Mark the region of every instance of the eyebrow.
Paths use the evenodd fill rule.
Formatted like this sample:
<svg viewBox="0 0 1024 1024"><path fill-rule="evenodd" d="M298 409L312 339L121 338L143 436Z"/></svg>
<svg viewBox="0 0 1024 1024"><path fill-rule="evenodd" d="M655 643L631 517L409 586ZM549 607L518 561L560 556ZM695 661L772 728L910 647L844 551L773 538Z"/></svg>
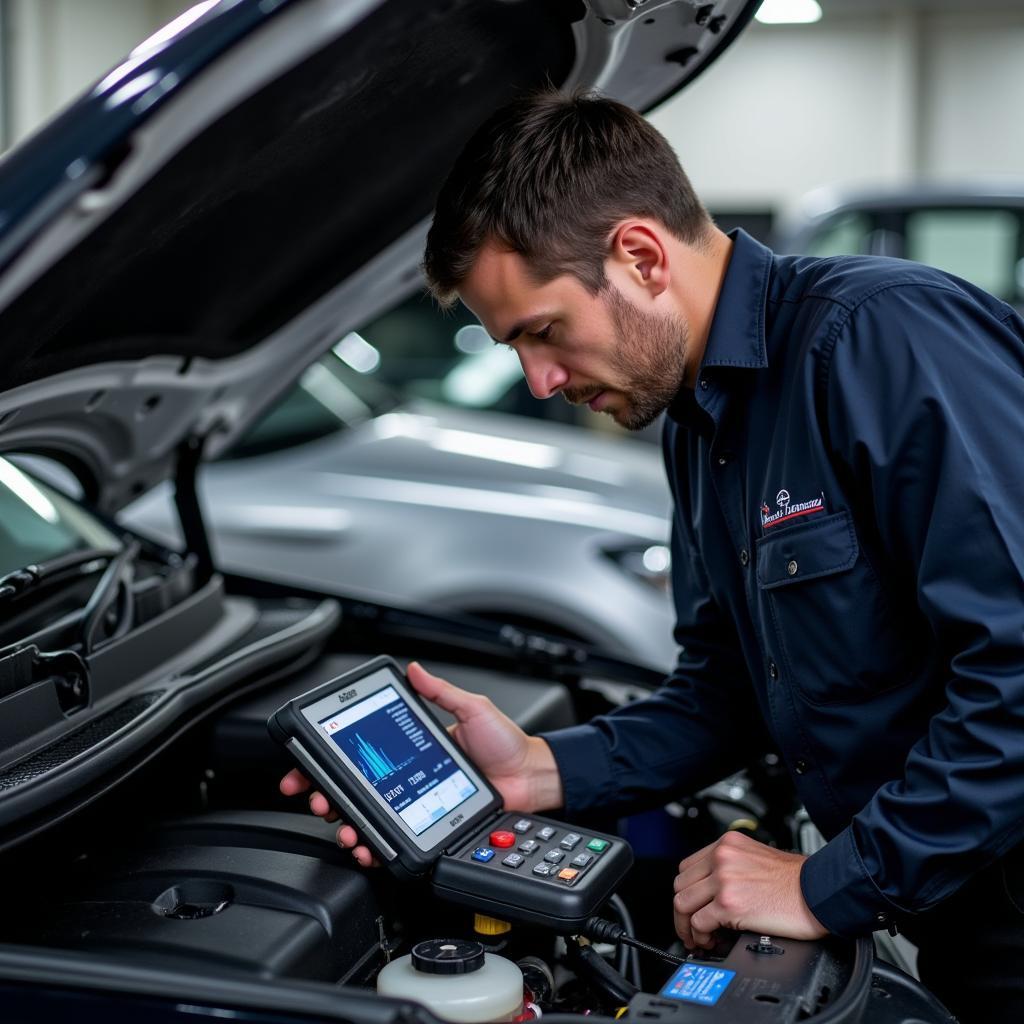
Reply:
<svg viewBox="0 0 1024 1024"><path fill-rule="evenodd" d="M554 313L541 312L517 322L504 337L500 342L507 344L512 342L529 327L546 320L553 319ZM492 338L496 343L499 339Z"/></svg>

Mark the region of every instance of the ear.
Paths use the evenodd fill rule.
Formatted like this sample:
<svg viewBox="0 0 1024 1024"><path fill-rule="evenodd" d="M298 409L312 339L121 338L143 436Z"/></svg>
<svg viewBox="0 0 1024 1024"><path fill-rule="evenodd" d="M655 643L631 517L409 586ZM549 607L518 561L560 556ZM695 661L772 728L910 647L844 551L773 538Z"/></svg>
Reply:
<svg viewBox="0 0 1024 1024"><path fill-rule="evenodd" d="M669 259L668 248L659 230L648 222L635 220L621 222L613 235L608 268L612 275L620 278L624 275L627 282L634 287L640 287L654 297L665 291L669 284Z"/></svg>

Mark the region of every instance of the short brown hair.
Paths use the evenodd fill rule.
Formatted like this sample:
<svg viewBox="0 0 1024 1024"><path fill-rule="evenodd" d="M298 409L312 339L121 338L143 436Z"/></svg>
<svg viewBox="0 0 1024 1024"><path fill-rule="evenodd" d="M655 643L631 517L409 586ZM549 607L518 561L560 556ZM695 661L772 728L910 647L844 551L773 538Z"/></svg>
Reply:
<svg viewBox="0 0 1024 1024"><path fill-rule="evenodd" d="M443 306L451 305L484 244L491 239L524 256L534 276L543 283L565 273L573 273L595 295L606 285L604 266L613 226L627 216L655 218L685 243L700 245L706 240L710 219L667 140L639 114L619 102L580 91L564 95L552 89L534 93L500 108L471 136L441 188L426 245L423 268L431 291Z"/></svg>

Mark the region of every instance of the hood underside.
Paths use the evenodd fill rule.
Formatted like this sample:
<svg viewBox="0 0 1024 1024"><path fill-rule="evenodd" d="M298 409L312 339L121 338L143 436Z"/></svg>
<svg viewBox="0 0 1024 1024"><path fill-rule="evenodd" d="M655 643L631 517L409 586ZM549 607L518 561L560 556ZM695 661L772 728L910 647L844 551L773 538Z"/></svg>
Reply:
<svg viewBox="0 0 1024 1024"><path fill-rule="evenodd" d="M44 451L73 465L93 503L110 512L171 473L176 449L187 437L205 437L208 456L222 451L317 356L344 333L416 288L423 237L435 194L466 137L495 107L523 91L549 83L592 85L641 109L673 92L710 62L749 19L757 2L698 4L680 0L466 0L425 5L421 0L298 0L280 4L242 1L216 5L186 31L151 53L136 54L0 167L0 334L4 348L0 425L0 451ZM31 180L37 199L22 201Z"/></svg>

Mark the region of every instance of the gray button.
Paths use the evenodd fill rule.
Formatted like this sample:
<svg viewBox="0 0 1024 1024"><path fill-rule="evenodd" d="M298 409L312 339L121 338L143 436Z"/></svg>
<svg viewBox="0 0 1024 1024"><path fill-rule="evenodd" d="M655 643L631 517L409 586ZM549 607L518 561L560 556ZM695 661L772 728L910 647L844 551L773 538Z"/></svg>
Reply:
<svg viewBox="0 0 1024 1024"><path fill-rule="evenodd" d="M578 834L574 833L568 833L562 840L560 844L561 848L568 850L572 850L580 842L582 837Z"/></svg>
<svg viewBox="0 0 1024 1024"><path fill-rule="evenodd" d="M552 864L556 864L560 862L564 859L565 855L563 851L556 849L551 849L544 856L544 860Z"/></svg>
<svg viewBox="0 0 1024 1024"><path fill-rule="evenodd" d="M585 867L594 859L594 855L585 852L581 852L574 857L571 862L573 866L581 868Z"/></svg>
<svg viewBox="0 0 1024 1024"><path fill-rule="evenodd" d="M532 826L532 822L526 819L519 819L513 826L513 831L520 834L528 832Z"/></svg>
<svg viewBox="0 0 1024 1024"><path fill-rule="evenodd" d="M701 378L699 382L699 387L700 385L701 390L708 390L709 386L709 382L707 378Z"/></svg>
<svg viewBox="0 0 1024 1024"><path fill-rule="evenodd" d="M510 853L501 861L505 865L513 868L517 868L526 860L521 854L515 853Z"/></svg>
<svg viewBox="0 0 1024 1024"><path fill-rule="evenodd" d="M797 774L802 775L806 773L809 769L808 763L805 760L801 759L795 762L794 768Z"/></svg>
<svg viewBox="0 0 1024 1024"><path fill-rule="evenodd" d="M779 677L779 671L774 660L770 660L768 664L768 672L770 677L773 681L777 681Z"/></svg>
<svg viewBox="0 0 1024 1024"><path fill-rule="evenodd" d="M550 826L546 826L537 831L538 838L543 841L549 841L556 835L556 829Z"/></svg>
<svg viewBox="0 0 1024 1024"><path fill-rule="evenodd" d="M787 571L788 575L793 576L797 573L798 569L798 564L795 560L791 560L787 565Z"/></svg>
<svg viewBox="0 0 1024 1024"><path fill-rule="evenodd" d="M533 874L541 876L549 876L554 869L550 864L543 862L538 862L533 869Z"/></svg>
<svg viewBox="0 0 1024 1024"><path fill-rule="evenodd" d="M749 562L749 554L747 548L742 548L739 553L739 559L742 566L746 567Z"/></svg>
<svg viewBox="0 0 1024 1024"><path fill-rule="evenodd" d="M529 840L525 840L518 845L518 850L525 854L531 854L539 848L540 843L530 838Z"/></svg>
<svg viewBox="0 0 1024 1024"><path fill-rule="evenodd" d="M717 462L719 466L723 466L727 465L728 461L728 457L724 455L718 456Z"/></svg>

